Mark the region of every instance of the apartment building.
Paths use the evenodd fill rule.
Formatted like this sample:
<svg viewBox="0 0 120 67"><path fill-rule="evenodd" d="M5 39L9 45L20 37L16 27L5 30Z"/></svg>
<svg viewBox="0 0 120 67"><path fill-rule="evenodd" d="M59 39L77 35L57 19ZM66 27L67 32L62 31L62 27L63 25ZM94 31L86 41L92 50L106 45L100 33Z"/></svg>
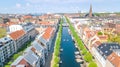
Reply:
<svg viewBox="0 0 120 67"><path fill-rule="evenodd" d="M15 53L14 41L10 38L8 37L4 37L0 39L0 65L4 65L2 64L7 61L7 60L11 55Z"/></svg>

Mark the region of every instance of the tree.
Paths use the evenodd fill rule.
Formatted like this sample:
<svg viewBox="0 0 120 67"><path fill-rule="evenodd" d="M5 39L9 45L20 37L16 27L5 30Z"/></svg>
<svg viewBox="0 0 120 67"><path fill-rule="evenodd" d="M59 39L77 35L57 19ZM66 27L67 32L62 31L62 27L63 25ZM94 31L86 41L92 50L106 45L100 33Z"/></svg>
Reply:
<svg viewBox="0 0 120 67"><path fill-rule="evenodd" d="M88 52L87 52L84 57L84 60L87 62L91 62L93 58L92 59L92 55Z"/></svg>
<svg viewBox="0 0 120 67"><path fill-rule="evenodd" d="M102 32L98 32L98 35L103 35L103 33Z"/></svg>
<svg viewBox="0 0 120 67"><path fill-rule="evenodd" d="M0 28L0 38L4 37L5 35L6 37L6 29L2 28Z"/></svg>
<svg viewBox="0 0 120 67"><path fill-rule="evenodd" d="M98 67L96 63L94 62L90 62L88 66L89 67Z"/></svg>
<svg viewBox="0 0 120 67"><path fill-rule="evenodd" d="M84 56L87 52L87 49L85 48L83 48L82 53Z"/></svg>

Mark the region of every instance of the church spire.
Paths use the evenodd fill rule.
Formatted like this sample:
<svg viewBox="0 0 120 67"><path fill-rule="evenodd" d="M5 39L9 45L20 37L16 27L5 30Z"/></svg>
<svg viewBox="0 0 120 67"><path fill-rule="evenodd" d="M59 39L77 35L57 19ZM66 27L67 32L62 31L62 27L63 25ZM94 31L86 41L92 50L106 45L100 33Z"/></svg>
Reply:
<svg viewBox="0 0 120 67"><path fill-rule="evenodd" d="M92 17L92 5L90 5L89 16L90 17Z"/></svg>

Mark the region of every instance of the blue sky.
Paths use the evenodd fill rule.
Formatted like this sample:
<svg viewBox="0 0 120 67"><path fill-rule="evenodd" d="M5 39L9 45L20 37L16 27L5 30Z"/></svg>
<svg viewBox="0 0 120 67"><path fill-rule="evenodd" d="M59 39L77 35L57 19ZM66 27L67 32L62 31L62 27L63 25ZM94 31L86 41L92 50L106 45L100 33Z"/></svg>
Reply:
<svg viewBox="0 0 120 67"><path fill-rule="evenodd" d="M120 12L120 0L1 0L0 5L0 13L44 13L49 12L54 13L58 12L57 13L69 12L69 13L73 12L77 12L79 11L84 12L88 12L89 10L90 5L91 3L93 7L93 11L96 12Z"/></svg>

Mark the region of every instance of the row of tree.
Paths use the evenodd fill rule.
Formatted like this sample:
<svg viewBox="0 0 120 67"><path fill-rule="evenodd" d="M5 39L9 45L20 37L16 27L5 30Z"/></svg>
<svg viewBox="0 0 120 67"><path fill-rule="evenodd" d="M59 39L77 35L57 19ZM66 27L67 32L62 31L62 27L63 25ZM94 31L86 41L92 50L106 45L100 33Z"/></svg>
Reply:
<svg viewBox="0 0 120 67"><path fill-rule="evenodd" d="M66 16L66 19L69 25L69 29L70 29L72 34L74 38L76 43L77 43L78 47L78 48L83 56L84 56L84 60L89 63L88 67L97 67L97 65L94 61L93 63L93 58L90 52L89 53L89 49L88 51L87 49L80 38L77 33L76 33L74 28L70 22L70 21Z"/></svg>
<svg viewBox="0 0 120 67"><path fill-rule="evenodd" d="M51 67L59 67L60 57L60 45L61 41L62 29L62 25L63 19L61 18L59 29L56 40L54 48L53 58L52 59L52 63Z"/></svg>

